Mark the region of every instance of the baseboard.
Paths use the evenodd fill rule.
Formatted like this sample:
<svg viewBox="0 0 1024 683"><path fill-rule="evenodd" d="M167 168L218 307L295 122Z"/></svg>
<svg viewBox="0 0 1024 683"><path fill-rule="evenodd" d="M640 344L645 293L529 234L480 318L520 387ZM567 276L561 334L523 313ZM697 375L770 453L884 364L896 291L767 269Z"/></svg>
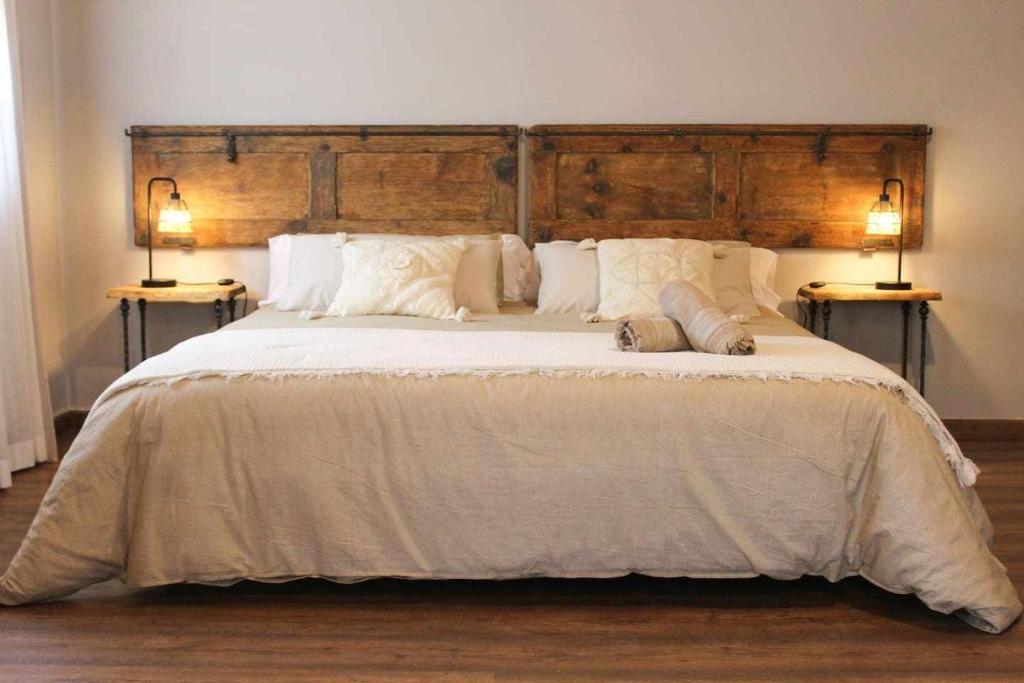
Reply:
<svg viewBox="0 0 1024 683"><path fill-rule="evenodd" d="M1024 442L1024 419L945 419L944 424L958 441L1001 441Z"/></svg>
<svg viewBox="0 0 1024 683"><path fill-rule="evenodd" d="M88 410L67 410L54 417L54 427L56 435L62 435L80 430L88 414Z"/></svg>

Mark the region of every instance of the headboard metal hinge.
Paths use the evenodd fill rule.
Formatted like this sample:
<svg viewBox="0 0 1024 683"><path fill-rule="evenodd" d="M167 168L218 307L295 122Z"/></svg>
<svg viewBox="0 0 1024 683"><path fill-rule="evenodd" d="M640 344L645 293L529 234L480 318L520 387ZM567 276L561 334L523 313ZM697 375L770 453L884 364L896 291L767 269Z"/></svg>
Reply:
<svg viewBox="0 0 1024 683"><path fill-rule="evenodd" d="M237 163L237 148L235 135L225 132L224 136L225 136L226 149L227 161L230 163Z"/></svg>

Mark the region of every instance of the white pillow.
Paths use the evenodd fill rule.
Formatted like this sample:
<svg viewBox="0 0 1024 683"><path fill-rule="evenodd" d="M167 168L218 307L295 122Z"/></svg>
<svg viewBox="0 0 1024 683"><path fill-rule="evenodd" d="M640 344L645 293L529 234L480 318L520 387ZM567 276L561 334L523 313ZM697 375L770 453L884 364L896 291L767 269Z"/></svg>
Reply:
<svg viewBox="0 0 1024 683"><path fill-rule="evenodd" d="M581 242L561 241L537 244L534 249L534 254L540 273L537 314L556 313L587 313L595 311L599 302L598 273L598 262L594 239L588 239Z"/></svg>
<svg viewBox="0 0 1024 683"><path fill-rule="evenodd" d="M384 233L373 233L353 234L349 233L346 241L374 240L393 241L443 240L455 243L464 242L466 246L455 282L454 294L457 307L464 307L476 314L490 314L497 313L502 295L502 281L500 277L502 250L502 242L497 234L479 235L447 236L443 237Z"/></svg>
<svg viewBox="0 0 1024 683"><path fill-rule="evenodd" d="M283 295L287 285L289 269L291 240L292 235L285 234L273 237L268 240L269 262L269 280L266 298L258 302L259 307L277 303Z"/></svg>
<svg viewBox="0 0 1024 683"><path fill-rule="evenodd" d="M457 309L454 296L455 281L467 242L462 239L427 240L367 240L347 242L342 249L344 264L342 282L328 313L346 317L373 314L417 316L440 319L465 319L465 309Z"/></svg>
<svg viewBox="0 0 1024 683"><path fill-rule="evenodd" d="M290 241L290 251L286 285L276 305L279 310L294 311L310 310L315 311L326 311L341 284L343 265L341 246L345 243L345 233L326 234L292 235Z"/></svg>
<svg viewBox="0 0 1024 683"><path fill-rule="evenodd" d="M459 236L440 238L436 237L381 233L281 235L269 239L270 271L267 297L259 302L260 307L276 303L279 310L310 310L325 311L326 307L316 307L324 303L323 292L330 289L325 301L329 304L340 285L343 266L339 253L328 267L326 258L318 258L312 252L318 249L340 248L342 242L370 239L401 241L421 239L459 239ZM455 290L457 306L464 306L476 313L497 313L503 290L502 265L502 243L495 234L463 236L470 244L462 260ZM303 239L301 265L304 270L296 271L300 281L292 284L288 296L292 245L297 237ZM318 256L326 257L326 251Z"/></svg>
<svg viewBox="0 0 1024 683"><path fill-rule="evenodd" d="M751 285L755 302L762 307L777 311L782 299L775 291L778 255L774 252L763 248L752 247L750 251L751 275Z"/></svg>
<svg viewBox="0 0 1024 683"><path fill-rule="evenodd" d="M501 238L502 246L503 300L512 302L537 301L540 278L536 263L530 250L519 235L511 234L502 234Z"/></svg>
<svg viewBox="0 0 1024 683"><path fill-rule="evenodd" d="M600 286L600 303L597 309L597 319L614 320L628 316L643 317L657 317L662 315L658 297L664 285L679 279L690 281L714 301L714 289L712 284L713 248L709 243L690 239L655 238L651 239L616 239L602 240L597 246Z"/></svg>

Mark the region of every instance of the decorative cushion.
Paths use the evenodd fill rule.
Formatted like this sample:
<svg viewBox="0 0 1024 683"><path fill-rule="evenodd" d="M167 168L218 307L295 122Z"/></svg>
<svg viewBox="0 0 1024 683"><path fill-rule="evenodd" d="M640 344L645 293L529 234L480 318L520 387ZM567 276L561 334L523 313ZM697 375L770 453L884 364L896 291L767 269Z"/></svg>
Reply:
<svg viewBox="0 0 1024 683"><path fill-rule="evenodd" d="M456 307L464 307L477 314L496 314L503 296L502 261L502 242L498 237L484 238L475 236L466 238L467 246L460 263L455 283L454 292Z"/></svg>
<svg viewBox="0 0 1024 683"><path fill-rule="evenodd" d="M597 246L600 287L600 303L597 309L597 319L614 320L627 316L642 317L658 317L662 315L658 297L663 285L681 279L692 283L713 300L714 294L711 278L713 263L713 248L709 243L685 239L658 238L654 239L616 239L602 240Z"/></svg>
<svg viewBox="0 0 1024 683"><path fill-rule="evenodd" d="M372 239L346 242L342 249L344 264L342 282L328 312L344 317L375 314L416 316L440 319L465 319L465 309L456 309L454 289L460 262L467 247L466 239L453 239L391 240Z"/></svg>
<svg viewBox="0 0 1024 683"><path fill-rule="evenodd" d="M532 253L519 235L503 234L501 238L502 246L503 294L504 301L515 302L528 302L537 300L540 281L540 276Z"/></svg>
<svg viewBox="0 0 1024 683"><path fill-rule="evenodd" d="M714 259L712 272L715 300L725 314L736 319L744 320L761 315L753 294L750 258L752 249L747 241L711 241L714 251Z"/></svg>
<svg viewBox="0 0 1024 683"><path fill-rule="evenodd" d="M450 240L465 239L469 244L461 262L455 288L456 305L478 313L497 313L499 304L503 296L502 251L504 243L498 234L440 237L382 233L336 233L338 234L280 235L269 239L270 273L267 297L259 302L260 306L275 304L279 310L307 310L324 312L333 299L341 282L343 266L340 247L347 241L376 240L406 241L411 240ZM292 271L293 250L296 263Z"/></svg>
<svg viewBox="0 0 1024 683"><path fill-rule="evenodd" d="M443 237L419 235L380 233L356 233L347 235L348 241L376 240L406 241L415 240L428 240L465 241L466 246L455 282L454 294L457 307L464 307L477 314L491 314L498 313L498 308L503 295L502 260L502 244L501 237L498 233L477 235L448 236Z"/></svg>
<svg viewBox="0 0 1024 683"><path fill-rule="evenodd" d="M598 263L594 240L585 240L581 242L563 241L537 244L533 250L540 273L540 280L537 313L591 313L597 308L599 300L598 275Z"/></svg>

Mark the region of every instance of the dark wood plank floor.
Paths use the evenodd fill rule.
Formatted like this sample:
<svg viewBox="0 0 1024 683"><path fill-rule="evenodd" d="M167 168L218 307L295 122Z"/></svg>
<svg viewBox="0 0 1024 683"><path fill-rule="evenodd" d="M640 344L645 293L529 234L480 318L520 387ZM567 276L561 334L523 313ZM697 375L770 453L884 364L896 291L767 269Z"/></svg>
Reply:
<svg viewBox="0 0 1024 683"><path fill-rule="evenodd" d="M314 580L274 586L243 584L227 589L180 587L138 590L111 581L59 602L0 610L0 680L237 680L442 681L450 682L587 680L591 681L768 680L799 681L1024 681L1024 627L1018 625L1002 636L983 635L955 619L930 612L913 597L890 595L856 578L833 585L816 578L784 583L763 579L731 581L668 580L630 577L617 580L538 580L507 582L428 582L374 581L348 587ZM1008 566L1018 590L1024 592L1024 453L1021 445L990 443L965 447L984 469L978 488L997 528L997 554ZM13 489L0 493L0 568L8 564L56 467L44 466L16 475Z"/></svg>

